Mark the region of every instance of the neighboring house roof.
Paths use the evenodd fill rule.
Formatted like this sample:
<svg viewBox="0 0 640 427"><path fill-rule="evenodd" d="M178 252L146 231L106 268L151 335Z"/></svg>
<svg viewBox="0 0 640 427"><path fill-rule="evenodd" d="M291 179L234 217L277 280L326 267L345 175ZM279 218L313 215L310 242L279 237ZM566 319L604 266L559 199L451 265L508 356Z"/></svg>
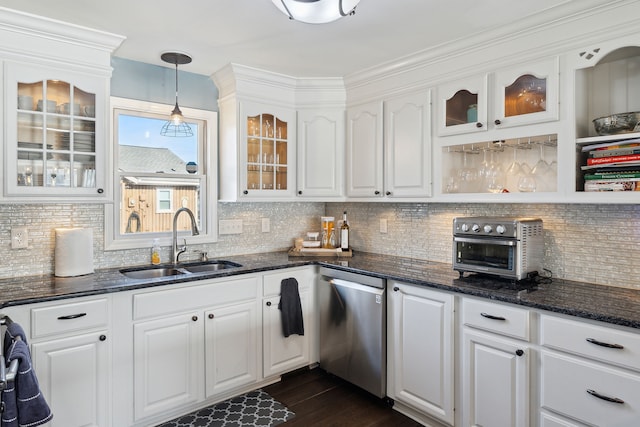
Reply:
<svg viewBox="0 0 640 427"><path fill-rule="evenodd" d="M157 148L127 145L118 145L119 155L118 163L120 171L131 172L140 172L155 173L160 172L176 174L187 174L186 167L186 163L180 158L167 148Z"/></svg>

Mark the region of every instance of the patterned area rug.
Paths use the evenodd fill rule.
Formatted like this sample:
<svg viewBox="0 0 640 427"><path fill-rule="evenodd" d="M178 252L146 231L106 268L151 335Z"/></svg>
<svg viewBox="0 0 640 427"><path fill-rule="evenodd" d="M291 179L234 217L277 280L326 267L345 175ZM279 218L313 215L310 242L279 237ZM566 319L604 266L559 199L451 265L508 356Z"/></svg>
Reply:
<svg viewBox="0 0 640 427"><path fill-rule="evenodd" d="M282 404L274 399L267 393L261 390L256 390L228 400L199 410L162 424L157 427L240 427L259 426L272 427L283 423L295 417L295 413L291 411Z"/></svg>

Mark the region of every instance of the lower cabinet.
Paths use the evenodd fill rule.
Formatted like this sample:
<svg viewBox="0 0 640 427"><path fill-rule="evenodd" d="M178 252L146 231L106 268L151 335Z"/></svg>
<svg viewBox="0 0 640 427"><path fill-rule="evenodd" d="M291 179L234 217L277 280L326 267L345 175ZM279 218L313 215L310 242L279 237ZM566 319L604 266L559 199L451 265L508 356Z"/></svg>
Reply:
<svg viewBox="0 0 640 427"><path fill-rule="evenodd" d="M417 410L452 425L454 417L454 376L453 365L454 357L453 322L454 296L448 293L435 291L422 287L393 282L388 282L388 324L387 347L388 369L387 392L388 396Z"/></svg>
<svg viewBox="0 0 640 427"><path fill-rule="evenodd" d="M143 425L141 420L173 411L254 383L258 380L259 359L258 285L259 277L250 276L228 281L209 281L194 286L141 293L133 295L133 355L134 421Z"/></svg>
<svg viewBox="0 0 640 427"><path fill-rule="evenodd" d="M530 311L490 302L464 298L462 302L462 329L463 345L461 357L462 370L461 375L462 391L462 427L489 426L525 427L529 425L530 413L530 365L531 349L528 342L530 330Z"/></svg>
<svg viewBox="0 0 640 427"><path fill-rule="evenodd" d="M263 374L265 378L278 375L312 363L312 345L317 335L315 331L316 324L315 319L316 314L314 292L314 273L312 269L306 268L304 269L290 270L264 275L263 281L262 318L263 346ZM302 309L304 325L304 335L292 335L284 338L282 323L282 315L278 307L280 300L280 288L282 280L292 278L297 279ZM318 358L314 358L314 363Z"/></svg>
<svg viewBox="0 0 640 427"><path fill-rule="evenodd" d="M110 359L112 336L109 329L108 306L108 298L77 299L70 302L47 303L10 307L1 311L23 327L31 345L32 364L37 376L41 391L54 414L53 420L45 425L49 427L106 427L111 425L110 416L111 405L110 388L111 366Z"/></svg>

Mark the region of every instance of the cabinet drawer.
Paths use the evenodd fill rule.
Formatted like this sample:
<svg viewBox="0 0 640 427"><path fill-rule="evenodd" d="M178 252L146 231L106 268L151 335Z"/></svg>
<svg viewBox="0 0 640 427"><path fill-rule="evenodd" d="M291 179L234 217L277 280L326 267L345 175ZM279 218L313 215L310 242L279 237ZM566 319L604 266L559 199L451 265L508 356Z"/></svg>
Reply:
<svg viewBox="0 0 640 427"><path fill-rule="evenodd" d="M52 335L106 326L108 321L108 306L107 299L92 300L73 303L66 303L31 309L32 330L31 335L32 339Z"/></svg>
<svg viewBox="0 0 640 427"><path fill-rule="evenodd" d="M542 376L541 403L542 407L547 409L592 425L605 426L636 426L640 417L640 376L602 365L567 356L543 352L542 357ZM620 399L616 403L605 399ZM602 397L592 394L596 393Z"/></svg>
<svg viewBox="0 0 640 427"><path fill-rule="evenodd" d="M464 325L528 341L530 337L530 312L525 309L521 309L495 303L469 299L463 299L463 319Z"/></svg>
<svg viewBox="0 0 640 427"><path fill-rule="evenodd" d="M640 334L618 330L613 328L544 315L541 318L541 344L548 347L617 365L633 369L640 370Z"/></svg>
<svg viewBox="0 0 640 427"><path fill-rule="evenodd" d="M263 296L266 297L276 296L280 294L281 282L284 279L293 277L298 281L299 289L302 290L308 289L311 285L312 277L312 270L305 268L306 269L288 270L264 275L263 280Z"/></svg>
<svg viewBox="0 0 640 427"><path fill-rule="evenodd" d="M225 305L257 298L258 294L258 277L252 277L206 284L184 288L156 291L134 295L133 300L133 316L134 320L193 310L199 308Z"/></svg>

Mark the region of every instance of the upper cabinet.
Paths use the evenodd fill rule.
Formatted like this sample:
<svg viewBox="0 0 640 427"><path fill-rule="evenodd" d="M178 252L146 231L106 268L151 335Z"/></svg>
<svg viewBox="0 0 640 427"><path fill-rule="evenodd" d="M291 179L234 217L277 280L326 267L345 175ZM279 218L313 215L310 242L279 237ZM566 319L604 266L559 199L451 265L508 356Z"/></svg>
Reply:
<svg viewBox="0 0 640 427"><path fill-rule="evenodd" d="M431 196L431 162L430 91L426 90L411 94L392 97L382 102L378 101L351 107L347 110L347 151L346 155L347 189L347 198L425 198Z"/></svg>
<svg viewBox="0 0 640 427"><path fill-rule="evenodd" d="M520 65L516 67L503 69L490 74L474 76L454 82L444 84L438 87L438 114L437 129L440 136L479 132L502 128L558 120L559 65L557 56L552 58Z"/></svg>
<svg viewBox="0 0 640 427"><path fill-rule="evenodd" d="M3 155L3 197L13 201L24 200L53 201L66 200L107 201L111 194L107 171L108 111L109 80L111 75L110 54L122 41L123 37L76 27L4 9L0 13L0 48L6 48L0 56L4 100L3 120L5 131ZM17 45L22 46L18 55L13 48Z"/></svg>
<svg viewBox="0 0 640 427"><path fill-rule="evenodd" d="M212 78L219 91L220 129L219 151L220 201L287 201L307 199L312 200L338 197L342 194L345 92L342 78L300 79L236 64L230 64L213 74Z"/></svg>

